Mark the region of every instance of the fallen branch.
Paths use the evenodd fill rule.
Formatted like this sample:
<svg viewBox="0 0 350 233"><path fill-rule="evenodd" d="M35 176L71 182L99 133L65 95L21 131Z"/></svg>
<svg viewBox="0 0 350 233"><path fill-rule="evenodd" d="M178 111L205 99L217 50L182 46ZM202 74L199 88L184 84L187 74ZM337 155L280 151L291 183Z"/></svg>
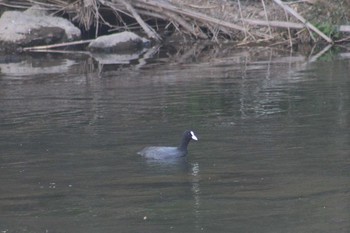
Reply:
<svg viewBox="0 0 350 233"><path fill-rule="evenodd" d="M266 6L264 0L261 0L263 7L266 21L268 22L267 27L268 25L268 30L271 37L272 35L271 28L269 23L268 14L266 8Z"/></svg>
<svg viewBox="0 0 350 233"><path fill-rule="evenodd" d="M346 37L335 41L335 43L340 43L350 41L350 37Z"/></svg>
<svg viewBox="0 0 350 233"><path fill-rule="evenodd" d="M242 12L240 0L238 0L237 4L238 3L239 12L240 14L240 18L242 21L243 28L246 28L244 21L242 20L243 18L243 13ZM244 31L245 39L247 38L247 30Z"/></svg>
<svg viewBox="0 0 350 233"><path fill-rule="evenodd" d="M287 22L283 21L269 21L254 19L243 19L241 20L247 23L247 24L263 26L270 27L284 28L301 29L305 28L305 25L300 23Z"/></svg>
<svg viewBox="0 0 350 233"><path fill-rule="evenodd" d="M331 46L333 45L329 44L324 48L320 51L320 52L313 56L308 60L308 63L314 62L315 61L319 59L317 58L319 58L324 54L331 48L333 47Z"/></svg>
<svg viewBox="0 0 350 233"><path fill-rule="evenodd" d="M195 28L188 23L188 22L178 15L174 13L170 12L164 12L169 18L175 21L179 24L185 29L196 37L203 39L208 39L207 35L203 33L200 29L197 31L193 29Z"/></svg>
<svg viewBox="0 0 350 233"><path fill-rule="evenodd" d="M212 23L217 25L244 32L246 32L246 29L238 25L215 18L209 16L204 14L200 13L187 9L183 9L168 3L160 2L153 0L136 0L133 4L141 8L146 4L147 5L152 6L155 8L159 8L163 10L166 10L174 12L180 15L184 15L194 19L200 20L208 23Z"/></svg>
<svg viewBox="0 0 350 233"><path fill-rule="evenodd" d="M329 43L333 43L333 40L327 36L310 23L304 18L295 11L290 7L286 5L285 6L281 0L275 0L273 1L285 10L291 14L300 21L307 27L311 30L318 34L320 36L324 39Z"/></svg>
<svg viewBox="0 0 350 233"><path fill-rule="evenodd" d="M191 34L196 37L203 39L208 39L208 36L201 31L199 29L196 33L193 26L188 23L184 18L177 14L170 11L165 11L161 8L156 8L152 6L149 6L145 4L146 5L142 5L142 9L146 9L149 11L146 11L138 9L139 12L144 14L147 15L152 15L155 17L165 20L173 21L180 25ZM137 4L134 6L138 6Z"/></svg>
<svg viewBox="0 0 350 233"><path fill-rule="evenodd" d="M17 3L13 4L7 3L2 1L1 0L0 5L7 7L15 8L20 9L27 9L32 5L30 4L27 5L29 6L25 5L18 5Z"/></svg>
<svg viewBox="0 0 350 233"><path fill-rule="evenodd" d="M130 3L124 0L117 0L119 1L125 6L128 11L132 14L135 19L143 29L149 37L154 39L158 41L162 40L161 39L161 38L149 25L144 22L138 13L133 7Z"/></svg>
<svg viewBox="0 0 350 233"><path fill-rule="evenodd" d="M91 39L89 40L83 40L71 42L62 43L49 45L39 46L27 47L23 48L23 51L31 51L42 50L46 50L54 48L64 47L66 46L77 45L89 43L94 40Z"/></svg>

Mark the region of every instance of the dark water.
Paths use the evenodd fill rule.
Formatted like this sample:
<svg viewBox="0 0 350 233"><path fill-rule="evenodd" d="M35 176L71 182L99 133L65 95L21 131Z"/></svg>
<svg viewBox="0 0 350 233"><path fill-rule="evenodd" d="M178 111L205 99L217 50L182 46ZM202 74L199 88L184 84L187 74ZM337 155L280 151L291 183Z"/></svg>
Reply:
<svg viewBox="0 0 350 233"><path fill-rule="evenodd" d="M145 57L127 64L97 66L90 58L76 55L35 54L0 63L0 228L2 232L220 232L350 232L350 148L349 141L350 81L349 77L350 61L341 53L312 60L299 54L260 48L235 50L222 48L210 49L202 47L198 50L185 49L181 51L161 50L152 55L152 59ZM146 161L135 154L146 145L177 145L184 129L193 129L200 140L189 145L189 158L168 162Z"/></svg>

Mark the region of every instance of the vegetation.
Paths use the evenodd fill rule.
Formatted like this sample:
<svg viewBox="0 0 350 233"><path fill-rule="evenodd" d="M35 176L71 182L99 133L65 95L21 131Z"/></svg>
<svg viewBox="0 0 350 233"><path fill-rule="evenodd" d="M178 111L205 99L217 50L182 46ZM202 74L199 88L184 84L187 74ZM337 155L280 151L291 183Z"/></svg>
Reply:
<svg viewBox="0 0 350 233"><path fill-rule="evenodd" d="M348 41L349 37L344 36L343 32L350 31L347 27L338 27L349 22L349 6L346 0L325 1L327 0L282 1L278 0L268 1L238 0L234 1L224 0L211 1L207 0L172 0L168 2L157 0L10 0L0 0L0 4L9 8L25 9L34 5L49 10L52 14L67 17L80 26L91 37L96 37L102 34L128 30L140 32L157 41L163 40L171 35L180 35L185 39L207 39L215 41L234 41L241 45L254 43L277 44L286 44L291 46L296 43L305 42L324 42L331 43Z"/></svg>

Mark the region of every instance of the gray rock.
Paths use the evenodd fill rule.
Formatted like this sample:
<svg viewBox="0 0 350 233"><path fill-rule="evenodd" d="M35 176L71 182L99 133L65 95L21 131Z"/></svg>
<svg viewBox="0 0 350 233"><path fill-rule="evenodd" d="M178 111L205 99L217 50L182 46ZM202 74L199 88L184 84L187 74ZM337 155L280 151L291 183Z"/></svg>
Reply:
<svg viewBox="0 0 350 233"><path fill-rule="evenodd" d="M90 51L99 52L108 52L112 53L119 52L126 52L130 51L131 52L139 50L143 48L146 44L150 43L151 42L146 39L140 37L134 33L130 32L121 32L123 33L118 33L110 35L104 36L99 37L93 41L89 44L88 48Z"/></svg>
<svg viewBox="0 0 350 233"><path fill-rule="evenodd" d="M44 12L33 9L29 9L23 12L15 11L10 11L4 12L0 19L0 42L3 46L6 45L11 47L41 45L69 41L80 38L82 32L70 22L65 19L57 17L47 16Z"/></svg>

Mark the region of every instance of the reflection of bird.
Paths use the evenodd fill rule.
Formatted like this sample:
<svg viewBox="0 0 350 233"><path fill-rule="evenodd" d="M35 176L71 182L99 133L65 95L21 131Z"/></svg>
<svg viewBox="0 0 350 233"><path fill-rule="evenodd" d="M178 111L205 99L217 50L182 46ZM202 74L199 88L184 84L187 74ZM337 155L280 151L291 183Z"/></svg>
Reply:
<svg viewBox="0 0 350 233"><path fill-rule="evenodd" d="M155 146L147 147L140 151L138 154L146 158L153 159L168 159L182 157L187 155L187 147L189 143L192 139L197 141L198 139L193 132L193 131L188 130L184 132L183 137L181 143L178 147L157 147Z"/></svg>

